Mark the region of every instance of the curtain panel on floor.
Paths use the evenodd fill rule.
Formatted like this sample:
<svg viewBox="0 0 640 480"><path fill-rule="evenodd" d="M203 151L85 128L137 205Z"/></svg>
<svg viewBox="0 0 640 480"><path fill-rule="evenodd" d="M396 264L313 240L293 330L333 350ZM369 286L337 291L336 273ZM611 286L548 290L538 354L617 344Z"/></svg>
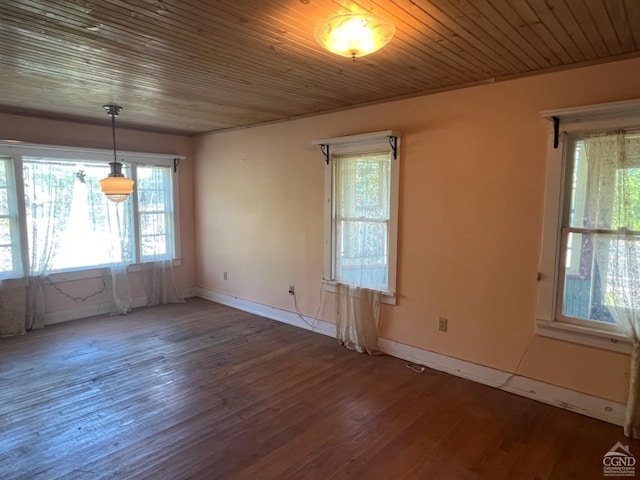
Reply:
<svg viewBox="0 0 640 480"><path fill-rule="evenodd" d="M336 287L337 299L337 318L336 327L338 343L358 352L372 355L381 353L378 346L378 327L380 312L381 292L337 283Z"/></svg>
<svg viewBox="0 0 640 480"><path fill-rule="evenodd" d="M154 306L172 303L183 303L185 300L177 285L175 278L175 273L173 264L173 260L160 260L152 262L147 262L142 265L143 277L145 293L147 301L146 306Z"/></svg>
<svg viewBox="0 0 640 480"><path fill-rule="evenodd" d="M19 335L26 333L27 305L27 287L21 281L15 280L0 281L0 337Z"/></svg>

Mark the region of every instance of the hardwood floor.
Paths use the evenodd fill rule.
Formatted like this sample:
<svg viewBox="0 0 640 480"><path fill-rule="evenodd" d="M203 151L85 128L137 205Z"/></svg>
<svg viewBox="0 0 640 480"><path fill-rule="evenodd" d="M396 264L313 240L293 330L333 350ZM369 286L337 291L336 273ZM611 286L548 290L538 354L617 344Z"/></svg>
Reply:
<svg viewBox="0 0 640 480"><path fill-rule="evenodd" d="M603 479L602 457L618 440L628 446L633 454L640 457L640 442L624 438L621 428L432 370L420 374L406 368L406 362L388 356L368 357L338 347L334 339L199 299L191 299L185 304L139 310L125 317L101 317L52 326L21 337L0 339L0 479L303 479Z"/></svg>

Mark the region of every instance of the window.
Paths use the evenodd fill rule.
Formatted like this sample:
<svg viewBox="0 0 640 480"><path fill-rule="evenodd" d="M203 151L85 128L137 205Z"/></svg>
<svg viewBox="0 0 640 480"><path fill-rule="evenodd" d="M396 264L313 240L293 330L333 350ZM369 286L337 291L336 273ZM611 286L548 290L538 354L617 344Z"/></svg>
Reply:
<svg viewBox="0 0 640 480"><path fill-rule="evenodd" d="M173 200L171 184L172 176L170 169L153 166L139 166L137 170L137 186L138 210L140 230L140 249L142 262L160 259L172 259L174 255Z"/></svg>
<svg viewBox="0 0 640 480"><path fill-rule="evenodd" d="M32 270L50 272L82 270L101 267L115 262L129 264L175 258L176 247L174 198L176 194L173 184L172 158L124 154L123 174L136 180L135 192L122 204L111 203L100 190L99 181L110 173L108 163L112 159L107 152L27 146L10 146L0 144L0 152L8 155L0 158L0 268L13 278L23 276L18 264L22 250ZM26 232L21 250L19 239L20 228ZM24 208L25 215L17 216L18 208ZM15 185L25 194L17 197Z"/></svg>
<svg viewBox="0 0 640 480"><path fill-rule="evenodd" d="M561 254L565 258L564 271L560 272L559 312L558 317L566 321L585 320L598 323L598 328L616 324L609 307L615 305L616 273L626 269L614 264L611 241L620 224L621 204L621 189L624 182L637 192L629 198L633 203L632 207L640 210L640 159L631 157L626 168L622 169L607 165L606 159L598 156L598 145L607 139L606 135L586 138L582 135L571 135L569 139L564 205L561 239ZM621 133L625 143L634 145L640 152L640 134L631 132ZM596 213L589 202L597 202L611 212L607 219ZM588 162L586 153L589 148L592 152L592 161ZM633 230L640 232L640 225L634 225ZM633 260L629 258L623 258L623 264Z"/></svg>
<svg viewBox="0 0 640 480"><path fill-rule="evenodd" d="M399 164L399 139L397 134L390 131L373 134L361 135L316 141L315 144L323 145L328 158L325 180L325 281L372 289L388 293L392 296L395 290L397 217L398 176Z"/></svg>
<svg viewBox="0 0 640 480"><path fill-rule="evenodd" d="M636 257L640 240L640 221L621 220L623 212L633 212L633 218L640 219L640 132L637 128L640 102L622 102L592 107L551 112L544 116L558 118L560 127L557 136L558 148L550 147L547 168L545 211L541 268L539 278L538 333L563 339L627 352L626 338L613 315L623 309L640 310L640 298L625 291L631 283L628 274L640 268ZM619 237L620 227L626 227L624 238ZM621 158L617 145L622 145L625 152ZM613 161L613 157L626 159Z"/></svg>
<svg viewBox="0 0 640 480"><path fill-rule="evenodd" d="M11 158L5 157L0 157L0 281L4 278L14 278L22 276L22 261L21 257L16 188L13 169L13 162Z"/></svg>
<svg viewBox="0 0 640 480"><path fill-rule="evenodd" d="M111 203L100 190L99 180L107 176L110 170L104 163L61 159L23 156L22 161L28 241L30 248L30 268L44 263L35 256L52 254L47 267L51 272L109 265L111 261L111 238L117 235L121 248L114 251L113 261L133 264L132 210L130 200L124 203L121 210L112 207ZM122 172L131 177L131 168L125 168ZM50 249L47 244L55 242L55 247Z"/></svg>

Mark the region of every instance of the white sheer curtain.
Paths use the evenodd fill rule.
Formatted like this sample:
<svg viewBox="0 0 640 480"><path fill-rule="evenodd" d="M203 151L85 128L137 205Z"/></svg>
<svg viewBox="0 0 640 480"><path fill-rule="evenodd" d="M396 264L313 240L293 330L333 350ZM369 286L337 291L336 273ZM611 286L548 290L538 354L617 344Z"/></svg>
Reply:
<svg viewBox="0 0 640 480"><path fill-rule="evenodd" d="M175 254L171 239L174 235L172 228L173 205L172 190L170 186L172 180L170 168L146 166L137 168L138 176L138 186L137 190L139 210L140 226L142 270L147 307L170 303L184 303L184 298L177 285L173 261Z"/></svg>
<svg viewBox="0 0 640 480"><path fill-rule="evenodd" d="M337 251L335 257L335 276L337 283L337 341L350 349L363 353L378 354L377 334L380 311L381 292L388 289L388 237L390 214L390 173L391 161L389 151L362 154L333 155L332 159L335 170L335 243Z"/></svg>
<svg viewBox="0 0 640 480"><path fill-rule="evenodd" d="M57 269L80 268L90 266L103 267L103 278L111 314L127 314L131 309L131 303L127 269L127 265L133 262L134 256L133 222L131 201L116 203L109 201L101 191L99 182L108 172L106 164L81 161L79 163L67 162L63 164L67 174L74 179L73 197L68 219L58 219L57 227L62 231L62 244L53 260L53 267Z"/></svg>
<svg viewBox="0 0 640 480"><path fill-rule="evenodd" d="M132 248L131 233L132 226L130 222L131 216L126 214L125 209L131 208L129 199L122 203L114 203L109 200L106 206L108 233L105 237L108 241L108 248L110 264L106 278L102 277L107 286L112 315L125 314L131 311L131 294L127 267L127 263L131 261L134 252L128 251Z"/></svg>
<svg viewBox="0 0 640 480"><path fill-rule="evenodd" d="M108 167L102 162L24 156L17 160L0 157L0 335L15 335L43 326L45 309L43 287L50 283L49 273L60 270L99 269L103 271L104 288L84 297L68 297L76 301L84 301L105 291L113 314L125 314L131 310L132 303L127 266L136 261L136 242L134 234L134 196L122 203L109 202L100 190L99 180L107 175ZM139 182L137 212L140 223L140 259L143 266L142 276L148 305L184 301L175 281L173 263L174 253L172 185L172 173L169 167L139 165L136 169ZM24 224L18 223L17 189L15 179L23 180L26 216ZM18 259L15 253L19 248L22 254ZM22 227L24 238L17 234ZM60 293L67 294L56 286Z"/></svg>
<svg viewBox="0 0 640 480"><path fill-rule="evenodd" d="M0 336L23 334L28 330L43 327L45 310L43 287L47 282L46 276L61 245L63 235L70 212L76 179L57 163L46 164L35 162L24 162L22 169L26 190L25 201L28 244L22 244L23 272L23 278L7 280L0 283Z"/></svg>
<svg viewBox="0 0 640 480"><path fill-rule="evenodd" d="M105 281L114 313L125 313L130 310L129 289L126 268L132 257L132 233L130 205L117 205L107 201L100 191L98 180L105 176L107 169L104 164L88 162L73 162L62 160L27 157L22 159L20 173L24 182L26 239L21 244L23 262L22 278L5 280L0 283L0 335L15 335L44 326L45 306L43 287L50 283L49 275L51 271L95 266L108 265Z"/></svg>
<svg viewBox="0 0 640 480"><path fill-rule="evenodd" d="M183 303L185 300L178 287L176 281L173 260L157 260L159 261L147 262L142 265L144 282L145 293L147 301L146 306L152 306L171 303Z"/></svg>
<svg viewBox="0 0 640 480"><path fill-rule="evenodd" d="M70 215L76 180L66 167L57 163L42 164L34 161L23 163L23 174L25 185L29 186L25 201L27 219L29 256L27 296L26 329L43 328L45 308L43 288L46 282L46 276L61 245L67 222Z"/></svg>
<svg viewBox="0 0 640 480"><path fill-rule="evenodd" d="M378 290L386 290L388 286L388 236L390 216L390 189L391 161L389 151L364 155L336 155L332 157L336 170L335 174L336 242L339 250L336 255L336 278L338 282Z"/></svg>
<svg viewBox="0 0 640 480"><path fill-rule="evenodd" d="M378 346L378 327L380 312L381 293L370 289L354 287L338 283L336 287L337 301L337 318L336 327L338 343L358 352L372 355L381 353Z"/></svg>
<svg viewBox="0 0 640 480"><path fill-rule="evenodd" d="M625 435L640 439L640 135L618 133L585 138L585 150L589 171L589 183L587 203L588 211L587 216L588 228L599 231L593 236L594 264L599 278L605 304L617 324L623 328L633 342L629 392L624 429Z"/></svg>
<svg viewBox="0 0 640 480"><path fill-rule="evenodd" d="M20 335L26 333L26 311L27 307L26 294L26 281L23 279L11 279L9 280L0 280L0 337L7 336Z"/></svg>

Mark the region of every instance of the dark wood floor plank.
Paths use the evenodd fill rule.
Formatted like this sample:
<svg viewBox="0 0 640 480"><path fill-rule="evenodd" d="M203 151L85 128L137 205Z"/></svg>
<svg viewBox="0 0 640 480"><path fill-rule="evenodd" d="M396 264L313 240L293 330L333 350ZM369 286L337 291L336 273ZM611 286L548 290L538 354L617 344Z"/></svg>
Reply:
<svg viewBox="0 0 640 480"><path fill-rule="evenodd" d="M526 479L537 480L602 478L602 456L619 440L640 456L640 442L624 438L621 428L429 369L420 374L406 368L405 362L387 356L369 357L348 351L329 338L200 299L190 299L186 304L140 309L125 317L99 317L52 326L21 337L0 339L0 476L3 480L108 479L323 479Z"/></svg>

